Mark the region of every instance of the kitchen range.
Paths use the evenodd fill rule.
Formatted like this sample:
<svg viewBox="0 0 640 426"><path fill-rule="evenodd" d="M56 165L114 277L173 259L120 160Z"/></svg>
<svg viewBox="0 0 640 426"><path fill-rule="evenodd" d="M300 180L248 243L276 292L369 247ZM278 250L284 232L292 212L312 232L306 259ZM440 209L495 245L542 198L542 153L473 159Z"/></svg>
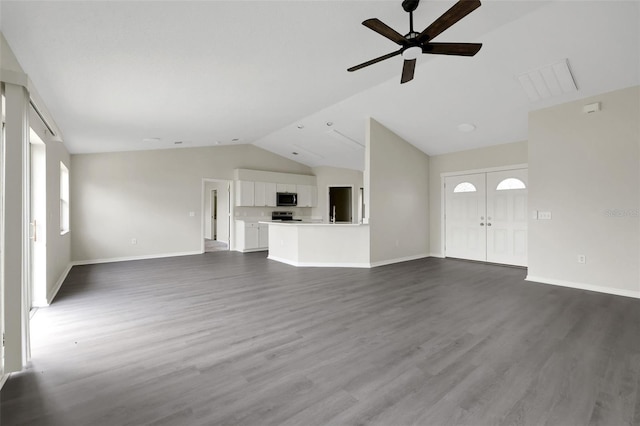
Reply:
<svg viewBox="0 0 640 426"><path fill-rule="evenodd" d="M294 219L293 216L293 212L289 211L273 211L271 217L272 215L271 220L274 221L278 221L282 222L287 221L301 221L301 219Z"/></svg>

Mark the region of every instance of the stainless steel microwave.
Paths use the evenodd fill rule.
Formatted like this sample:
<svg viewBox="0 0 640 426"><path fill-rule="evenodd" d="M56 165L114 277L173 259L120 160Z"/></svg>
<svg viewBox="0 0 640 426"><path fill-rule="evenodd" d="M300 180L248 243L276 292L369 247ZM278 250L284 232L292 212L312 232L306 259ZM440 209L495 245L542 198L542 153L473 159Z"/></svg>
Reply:
<svg viewBox="0 0 640 426"><path fill-rule="evenodd" d="M283 193L279 192L276 194L277 198L276 202L277 206L297 206L297 194L295 193Z"/></svg>

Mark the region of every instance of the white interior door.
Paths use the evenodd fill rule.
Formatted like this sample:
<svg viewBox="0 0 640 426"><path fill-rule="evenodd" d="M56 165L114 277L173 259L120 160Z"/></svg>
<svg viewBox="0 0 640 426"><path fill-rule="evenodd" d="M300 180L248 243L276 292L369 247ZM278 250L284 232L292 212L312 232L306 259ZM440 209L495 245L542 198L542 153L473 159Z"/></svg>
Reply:
<svg viewBox="0 0 640 426"><path fill-rule="evenodd" d="M451 257L482 261L486 261L486 229L485 223L486 211L486 173L445 177L445 251L447 257Z"/></svg>
<svg viewBox="0 0 640 426"><path fill-rule="evenodd" d="M523 266L527 266L527 202L528 188L527 169L487 173L487 261L497 263Z"/></svg>

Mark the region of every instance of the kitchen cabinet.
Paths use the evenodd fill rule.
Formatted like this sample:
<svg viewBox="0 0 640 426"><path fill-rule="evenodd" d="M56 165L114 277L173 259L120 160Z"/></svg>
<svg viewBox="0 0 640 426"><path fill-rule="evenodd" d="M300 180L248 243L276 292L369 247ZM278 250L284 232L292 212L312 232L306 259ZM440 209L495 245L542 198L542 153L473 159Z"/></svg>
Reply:
<svg viewBox="0 0 640 426"><path fill-rule="evenodd" d="M248 222L237 220L236 223L236 250L243 252L267 250L268 248L268 224L260 224L256 222Z"/></svg>
<svg viewBox="0 0 640 426"><path fill-rule="evenodd" d="M317 187L309 185L297 185L296 189L298 196L297 207L315 207L317 204Z"/></svg>
<svg viewBox="0 0 640 426"><path fill-rule="evenodd" d="M235 206L254 206L255 187L254 182L246 181L236 181L236 189Z"/></svg>
<svg viewBox="0 0 640 426"><path fill-rule="evenodd" d="M254 206L263 206L276 207L276 184L267 182L254 182Z"/></svg>
<svg viewBox="0 0 640 426"><path fill-rule="evenodd" d="M277 192L296 193L296 185L294 184L282 184L278 183L277 186Z"/></svg>

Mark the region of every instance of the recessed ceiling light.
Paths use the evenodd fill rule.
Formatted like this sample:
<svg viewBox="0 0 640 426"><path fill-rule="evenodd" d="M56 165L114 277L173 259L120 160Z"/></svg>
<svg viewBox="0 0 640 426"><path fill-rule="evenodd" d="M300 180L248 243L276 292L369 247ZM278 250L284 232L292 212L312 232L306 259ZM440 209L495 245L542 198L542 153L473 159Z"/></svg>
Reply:
<svg viewBox="0 0 640 426"><path fill-rule="evenodd" d="M298 155L298 152L292 152L293 155Z"/></svg>
<svg viewBox="0 0 640 426"><path fill-rule="evenodd" d="M458 126L458 130L461 132L465 132L466 133L474 131L476 128L476 126L470 123L463 123Z"/></svg>
<svg viewBox="0 0 640 426"><path fill-rule="evenodd" d="M146 143L157 143L162 141L160 140L162 139L153 137L151 138L144 138L142 141Z"/></svg>
<svg viewBox="0 0 640 426"><path fill-rule="evenodd" d="M237 142L241 139L237 138L234 138L233 137L232 142Z"/></svg>
<svg viewBox="0 0 640 426"><path fill-rule="evenodd" d="M175 141L174 144L177 145L183 144L183 141Z"/></svg>
<svg viewBox="0 0 640 426"><path fill-rule="evenodd" d="M331 126L333 125L333 122L329 121L325 123L327 124L326 125L330 127Z"/></svg>
<svg viewBox="0 0 640 426"><path fill-rule="evenodd" d="M297 127L299 129L303 129L304 127L304 125L300 124L298 124Z"/></svg>

